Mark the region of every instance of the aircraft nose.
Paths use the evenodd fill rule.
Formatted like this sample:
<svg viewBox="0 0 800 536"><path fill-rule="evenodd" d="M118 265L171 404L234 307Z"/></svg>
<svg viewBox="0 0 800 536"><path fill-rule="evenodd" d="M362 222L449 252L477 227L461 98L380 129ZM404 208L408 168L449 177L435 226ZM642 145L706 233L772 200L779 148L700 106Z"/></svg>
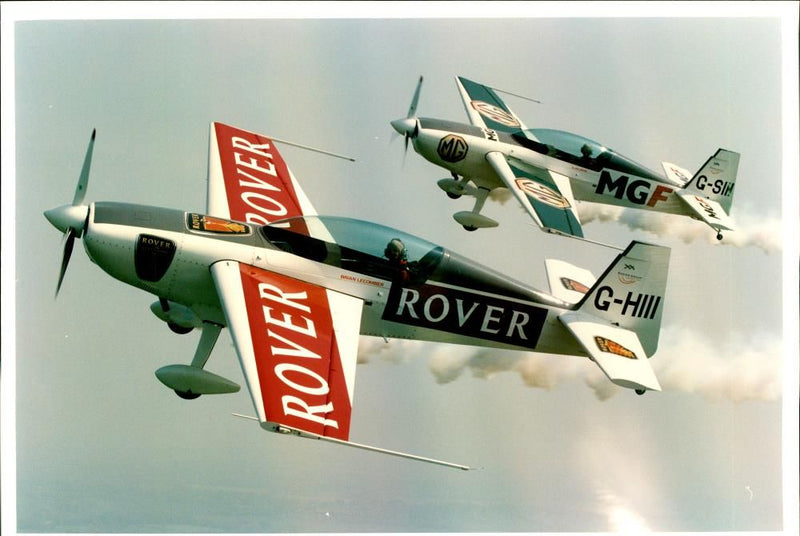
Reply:
<svg viewBox="0 0 800 536"><path fill-rule="evenodd" d="M62 206L45 211L44 215L51 224L62 232L66 232L70 228L74 229L78 237L82 233L89 211L89 207L85 205L64 205Z"/></svg>
<svg viewBox="0 0 800 536"><path fill-rule="evenodd" d="M391 122L392 127L400 134L414 138L417 132L417 122L416 118L401 118L403 119L398 119Z"/></svg>

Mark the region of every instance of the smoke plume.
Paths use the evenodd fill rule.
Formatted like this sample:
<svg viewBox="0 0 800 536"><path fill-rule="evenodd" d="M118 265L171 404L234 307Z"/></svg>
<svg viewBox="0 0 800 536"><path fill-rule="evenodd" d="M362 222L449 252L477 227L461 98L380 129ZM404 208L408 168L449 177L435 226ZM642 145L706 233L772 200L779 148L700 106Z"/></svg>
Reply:
<svg viewBox="0 0 800 536"><path fill-rule="evenodd" d="M594 222L614 222L625 225L631 229L647 231L661 237L666 236L678 238L685 243L691 243L699 239L711 243L717 243L715 232L703 222L686 217L654 212L650 212L594 203L580 203L578 207L579 217L583 224ZM772 216L766 216L759 218L735 213L734 218L738 228L734 231L723 231L722 244L728 244L740 248L751 246L758 247L768 254L780 251L782 247L782 219Z"/></svg>
<svg viewBox="0 0 800 536"><path fill-rule="evenodd" d="M777 400L781 395L781 343L773 337L753 336L746 340L733 340L729 337L723 342L712 341L682 328L665 328L662 332L658 351L650 361L664 391L678 391L698 394L712 400L729 400L736 402L751 400ZM591 389L599 400L605 400L624 390L610 382L596 365L587 359L571 356L563 356L400 340L385 341L375 338L362 338L359 355L359 364L380 359L396 363L418 356L429 356L429 368L437 384L445 384L456 380L467 372L475 378L488 380L500 373L516 373L526 386L550 391L568 382L582 382Z"/></svg>

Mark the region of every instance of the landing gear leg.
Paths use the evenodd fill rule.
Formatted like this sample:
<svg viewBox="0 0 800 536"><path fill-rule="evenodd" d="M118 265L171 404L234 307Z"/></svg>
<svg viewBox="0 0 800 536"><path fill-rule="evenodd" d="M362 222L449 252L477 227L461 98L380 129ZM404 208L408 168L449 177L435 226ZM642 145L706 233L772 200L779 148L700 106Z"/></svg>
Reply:
<svg viewBox="0 0 800 536"><path fill-rule="evenodd" d="M204 322L202 327L201 338L192 361L191 366L195 368L203 369L208 360L217 340L222 328L219 324ZM191 390L187 391L180 391L176 389L175 392L180 398L187 400L197 399L201 393L193 393Z"/></svg>
<svg viewBox="0 0 800 536"><path fill-rule="evenodd" d="M473 231L479 228L495 227L499 224L490 218L480 214L480 213L490 192L489 188L479 187L475 195L476 200L472 211L464 211L454 214L454 219L463 226L466 231Z"/></svg>

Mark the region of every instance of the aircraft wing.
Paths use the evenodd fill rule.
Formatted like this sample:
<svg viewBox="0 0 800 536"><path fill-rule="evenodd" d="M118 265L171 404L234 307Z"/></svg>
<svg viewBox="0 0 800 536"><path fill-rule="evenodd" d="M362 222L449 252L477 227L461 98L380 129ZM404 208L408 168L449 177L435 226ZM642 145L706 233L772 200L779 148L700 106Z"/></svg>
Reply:
<svg viewBox="0 0 800 536"><path fill-rule="evenodd" d="M272 431L297 430L319 436L348 441L354 386L362 300L282 275L233 261L220 261L210 268L261 427Z"/></svg>
<svg viewBox="0 0 800 536"><path fill-rule="evenodd" d="M469 119L473 125L505 133L517 133L527 128L502 100L493 89L462 77L457 77L456 82Z"/></svg>
<svg viewBox="0 0 800 536"><path fill-rule="evenodd" d="M306 215L316 215L315 210L270 138L220 123L212 123L210 128L207 199L207 214L216 217L262 225L281 219Z"/></svg>
<svg viewBox="0 0 800 536"><path fill-rule="evenodd" d="M538 225L545 231L583 238L582 228L576 213L576 208L567 177L546 171L535 173L521 169L509 162L501 152L489 152L486 158L503 182Z"/></svg>
<svg viewBox="0 0 800 536"><path fill-rule="evenodd" d="M234 261L220 261L211 266L211 271L257 417L238 416L255 419L266 430L330 442L357 448L469 471L469 466L351 442L349 436L354 390L360 324L363 300L283 275Z"/></svg>
<svg viewBox="0 0 800 536"><path fill-rule="evenodd" d="M639 389L643 388L660 391L661 387L649 362L638 336L632 331L602 322L593 316L576 311L560 314L559 319L612 382L623 387Z"/></svg>

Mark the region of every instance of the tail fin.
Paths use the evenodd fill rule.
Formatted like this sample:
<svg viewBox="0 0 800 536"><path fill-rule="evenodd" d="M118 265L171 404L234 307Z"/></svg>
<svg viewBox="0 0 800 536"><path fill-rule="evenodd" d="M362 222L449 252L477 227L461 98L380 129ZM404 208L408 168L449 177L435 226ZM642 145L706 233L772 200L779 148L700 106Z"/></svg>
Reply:
<svg viewBox="0 0 800 536"><path fill-rule="evenodd" d="M605 320L614 325L634 332L638 337L647 356L651 356L657 351L669 264L670 248L633 241L628 247L607 269L577 306L577 311Z"/></svg>
<svg viewBox="0 0 800 536"><path fill-rule="evenodd" d="M738 170L740 154L720 148L706 162L685 186L684 190L698 196L717 202L722 207L726 214L730 214L734 188Z"/></svg>

